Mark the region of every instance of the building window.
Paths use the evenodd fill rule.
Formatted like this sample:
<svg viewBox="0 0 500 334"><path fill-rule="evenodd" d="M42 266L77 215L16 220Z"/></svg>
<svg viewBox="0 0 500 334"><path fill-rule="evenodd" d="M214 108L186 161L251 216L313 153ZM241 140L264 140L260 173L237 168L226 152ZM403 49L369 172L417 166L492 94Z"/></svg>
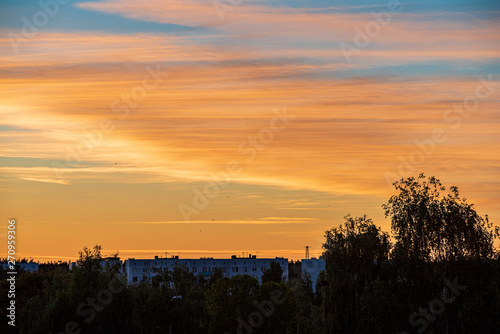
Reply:
<svg viewBox="0 0 500 334"><path fill-rule="evenodd" d="M143 272L145 273L149 271L148 270L147 268L143 268Z"/></svg>
<svg viewBox="0 0 500 334"><path fill-rule="evenodd" d="M257 270L256 266L255 268L254 266L252 269L253 272L256 272Z"/></svg>
<svg viewBox="0 0 500 334"><path fill-rule="evenodd" d="M137 268L133 268L133 273L137 273Z"/></svg>
<svg viewBox="0 0 500 334"><path fill-rule="evenodd" d="M222 270L223 273L226 273L226 267L223 267Z"/></svg>
<svg viewBox="0 0 500 334"><path fill-rule="evenodd" d="M137 282L137 278L138 280L137 276L133 276L133 282Z"/></svg>
<svg viewBox="0 0 500 334"><path fill-rule="evenodd" d="M247 267L243 267L243 272L247 272Z"/></svg>
<svg viewBox="0 0 500 334"><path fill-rule="evenodd" d="M232 270L232 272L238 272L238 267L233 267Z"/></svg>
<svg viewBox="0 0 500 334"><path fill-rule="evenodd" d="M193 267L192 270L193 273L196 273L197 272L197 268L195 267Z"/></svg>

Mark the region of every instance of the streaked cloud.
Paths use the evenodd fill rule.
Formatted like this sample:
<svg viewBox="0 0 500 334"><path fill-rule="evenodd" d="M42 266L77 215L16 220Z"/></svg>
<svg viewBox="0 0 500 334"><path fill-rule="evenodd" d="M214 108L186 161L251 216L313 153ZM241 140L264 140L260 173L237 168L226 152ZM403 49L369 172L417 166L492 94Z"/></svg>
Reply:
<svg viewBox="0 0 500 334"><path fill-rule="evenodd" d="M257 249L297 257L305 244L319 244L324 230L340 222L345 214L369 214L388 231L389 227L379 206L392 194L385 174L400 175L402 161L406 161L440 128L447 138L411 167L413 175L422 171L440 178L448 185L458 185L463 194L494 221L500 218L498 185L500 161L497 155L500 96L500 54L498 12L487 3L468 12L459 7L408 4L348 64L338 44L354 42L356 26L362 29L374 18L369 11L384 9L385 4L358 3L347 6L334 2L326 6L279 2L244 2L220 18L210 1L170 1L108 0L78 3L75 9L88 15L115 14L130 19L126 32L59 29L43 28L36 37L22 44L15 54L7 35L10 31L20 34L22 30L0 25L0 142L1 192L11 194L0 201L1 212L17 212L26 223L26 254L74 254L84 244L102 243L106 247L127 250L132 257L143 253L129 248L141 228L154 240L137 239L137 248L149 252L161 250L167 242L171 248L229 254L226 250ZM186 225L177 207L181 203L192 204L194 191L213 181L213 174L224 172L229 161L238 161L242 171L231 175L231 183ZM463 103L491 73L493 91L472 113L446 112ZM259 131L267 129L276 112L285 110L295 117L269 141L258 142ZM134 28L138 21L194 27L152 32ZM34 232L42 227L61 236L78 232L85 226L91 230L79 234L73 244L64 241L55 246L57 236ZM137 98L153 68L162 79L141 98ZM450 116L460 116L459 128L454 128ZM99 126L106 120L113 128L105 131Z"/></svg>

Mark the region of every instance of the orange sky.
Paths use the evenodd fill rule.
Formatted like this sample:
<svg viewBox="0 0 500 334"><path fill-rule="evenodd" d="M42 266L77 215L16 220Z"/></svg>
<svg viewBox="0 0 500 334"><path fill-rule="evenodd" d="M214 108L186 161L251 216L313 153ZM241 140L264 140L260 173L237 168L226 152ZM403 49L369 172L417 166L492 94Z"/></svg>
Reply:
<svg viewBox="0 0 500 334"><path fill-rule="evenodd" d="M500 136L499 11L472 4L466 6L449 0L426 7L421 4L405 4L367 45L347 59L339 44L355 44L356 29L374 21L370 11L384 11L387 4L347 7L334 1L323 7L310 8L297 2L245 2L226 11L222 20L210 3L197 1L149 1L147 6L139 0L106 0L98 2L78 2L63 8L34 37L23 39L14 50L11 35L22 36L22 18L41 10L36 3L26 7L3 5L0 29L0 214L0 247L4 253L7 219L17 219L17 252L19 257L32 257L39 260L74 259L84 245L102 244L106 255L119 250L122 257L149 257L167 252L185 257L211 256L222 257L248 252L262 256L304 257L304 246L309 245L313 256L320 255L324 231L341 223L344 215L367 215L388 232L391 226L381 207L393 193L388 181L422 172L439 177L446 186L456 185L481 214L487 214L497 226L500 218L500 158L497 152ZM203 190L219 192L197 207L192 199ZM213 176L226 173L231 179L213 191ZM427 143L423 154L417 143ZM275 115L288 115L284 122Z"/></svg>

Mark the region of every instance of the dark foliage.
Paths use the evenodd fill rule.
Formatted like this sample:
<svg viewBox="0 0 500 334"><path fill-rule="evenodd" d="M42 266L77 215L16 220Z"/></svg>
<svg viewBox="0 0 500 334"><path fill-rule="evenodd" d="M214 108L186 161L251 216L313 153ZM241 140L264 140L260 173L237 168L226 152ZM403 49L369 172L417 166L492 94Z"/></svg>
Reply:
<svg viewBox="0 0 500 334"><path fill-rule="evenodd" d="M126 285L125 280L114 267L101 267L101 246L81 250L77 267L70 271L64 262L41 264L37 273L20 272L16 281L16 300L17 326L14 332L6 320L7 272L0 268L1 333L122 333L187 333L191 334L268 333L291 334L348 333L500 333L500 256L493 246L498 233L487 218L477 214L473 206L460 196L457 187L451 187L448 192L438 179L421 176L394 183L397 192L383 207L392 224L392 239L368 218L346 216L344 223L326 232L323 257L327 267L319 276L314 288L309 275L302 275L300 262L290 264L288 277L283 277L283 270L275 261L263 275L262 284L248 274L226 278L221 271L217 271L209 278L195 276L182 266L171 271L158 269L151 284Z"/></svg>

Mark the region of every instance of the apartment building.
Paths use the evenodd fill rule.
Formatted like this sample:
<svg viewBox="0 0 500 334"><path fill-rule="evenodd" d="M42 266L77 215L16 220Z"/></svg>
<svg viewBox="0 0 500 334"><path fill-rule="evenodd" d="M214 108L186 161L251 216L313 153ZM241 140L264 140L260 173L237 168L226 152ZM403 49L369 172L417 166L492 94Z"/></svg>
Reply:
<svg viewBox="0 0 500 334"><path fill-rule="evenodd" d="M128 283L130 284L142 282L150 282L155 273L153 268L174 270L172 269L177 266L185 266L195 276L200 274L208 278L219 268L225 277L230 277L247 274L258 279L260 283L264 271L270 268L271 261L277 262L283 270L283 274L287 279L288 275L288 260L282 257L270 258L257 258L254 254L247 257L239 257L234 254L231 258L225 259L217 259L205 257L197 259L181 259L177 256L166 258L155 256L155 259L129 259L125 261L124 268Z"/></svg>
<svg viewBox="0 0 500 334"><path fill-rule="evenodd" d="M309 259L305 259L301 260L301 270L304 275L305 273L309 274L312 282L312 285L314 292L316 288L316 283L319 275L321 271L325 270L325 262L323 258L322 257L316 258L312 257L314 258Z"/></svg>
<svg viewBox="0 0 500 334"><path fill-rule="evenodd" d="M16 271L19 269L21 269L28 272L37 272L39 268L39 264L35 262L31 262L23 263L19 262L15 264L15 269L13 270L10 269L9 263L2 263L0 264L4 270L9 271Z"/></svg>

